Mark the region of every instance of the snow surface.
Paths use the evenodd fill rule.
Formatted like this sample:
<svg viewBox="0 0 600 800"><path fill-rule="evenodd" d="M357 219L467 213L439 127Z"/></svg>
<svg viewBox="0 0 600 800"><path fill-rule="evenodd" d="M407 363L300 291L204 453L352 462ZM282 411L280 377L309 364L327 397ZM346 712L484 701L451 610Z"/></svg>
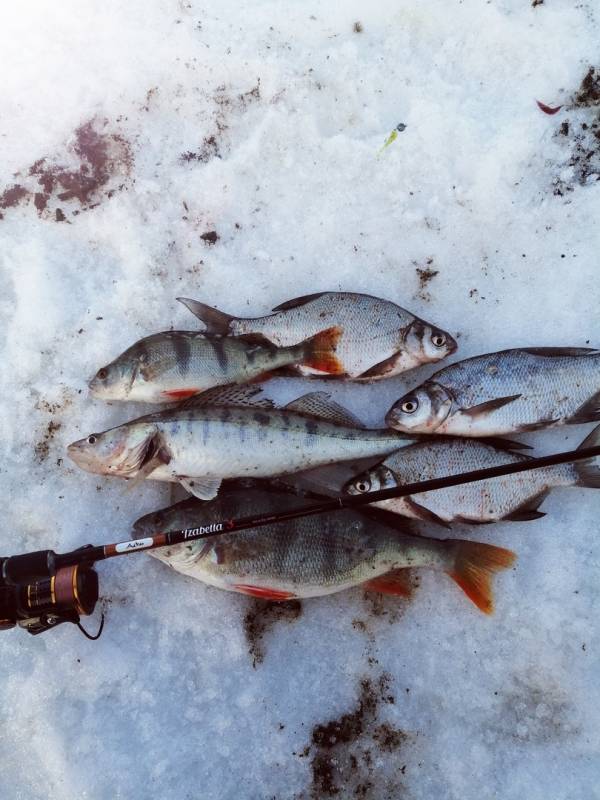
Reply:
<svg viewBox="0 0 600 800"><path fill-rule="evenodd" d="M570 162L578 144L559 127L572 117L593 122L594 106L547 117L534 103L568 104L590 66L598 64L599 2L504 0L414 0L320 3L71 0L53 3L0 4L0 190L23 187L0 200L0 315L2 554L52 547L60 551L126 537L135 518L169 502L168 488L151 482L135 489L78 471L64 456L68 442L142 413L144 409L88 400L85 379L134 340L162 328L195 328L194 318L174 300L181 293L239 314L261 314L285 299L323 289L347 289L385 296L460 336L457 358L517 345L584 345L598 342L599 183ZM88 642L70 625L34 638L17 629L0 635L0 796L3 800L147 798L277 800L341 797L470 800L571 800L600 797L599 492L563 489L547 498L543 520L458 532L517 550L517 567L497 578L497 612L488 620L442 575L424 572L414 601L365 599L361 590L306 602L271 622L256 602L185 579L144 554L99 565L108 626L98 643ZM431 371L426 370L373 387L335 387L335 395L370 423L380 424L391 402ZM529 436L544 453L579 443L590 425ZM282 398L301 393L303 383L270 386ZM407 128L377 157L383 142L400 121ZM249 646L247 630L266 624L262 642ZM86 141L101 160L94 168L86 159ZM418 269L436 272L422 287ZM87 176L94 185L65 190ZM220 237L214 244L200 237L213 231Z"/></svg>

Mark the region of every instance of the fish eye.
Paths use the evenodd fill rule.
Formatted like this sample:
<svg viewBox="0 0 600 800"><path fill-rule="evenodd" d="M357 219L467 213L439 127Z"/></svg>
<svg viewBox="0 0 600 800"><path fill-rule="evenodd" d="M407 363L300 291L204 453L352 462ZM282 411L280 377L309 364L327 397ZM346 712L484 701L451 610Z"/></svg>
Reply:
<svg viewBox="0 0 600 800"><path fill-rule="evenodd" d="M104 380L107 378L108 374L108 370L105 368L101 368L97 373L96 377L100 380Z"/></svg>
<svg viewBox="0 0 600 800"><path fill-rule="evenodd" d="M441 347L445 345L446 341L446 336L441 333L433 333L431 340L435 347Z"/></svg>
<svg viewBox="0 0 600 800"><path fill-rule="evenodd" d="M357 481L355 485L356 490L361 493L365 493L370 491L371 486L371 482L366 479L362 479Z"/></svg>
<svg viewBox="0 0 600 800"><path fill-rule="evenodd" d="M93 435L88 436L87 441L88 444L93 445L96 443L97 439L97 437L96 436L92 434Z"/></svg>
<svg viewBox="0 0 600 800"><path fill-rule="evenodd" d="M413 413L417 410L418 406L418 402L416 398L409 398L402 403L401 408L402 412L410 414Z"/></svg>

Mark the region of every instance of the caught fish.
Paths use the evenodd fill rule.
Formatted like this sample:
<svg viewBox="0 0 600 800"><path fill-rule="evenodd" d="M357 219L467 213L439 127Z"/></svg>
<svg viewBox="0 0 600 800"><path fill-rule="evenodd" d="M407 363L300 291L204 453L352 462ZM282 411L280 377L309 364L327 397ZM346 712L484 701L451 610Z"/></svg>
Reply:
<svg viewBox="0 0 600 800"><path fill-rule="evenodd" d="M342 331L336 350L336 356L343 366L346 377L357 380L371 381L392 376L426 363L439 361L455 351L457 347L455 340L446 332L415 316L392 302L367 295L345 292L324 292L296 298L273 308L273 314L257 318L237 318L194 300L177 298L205 324L210 333L236 336L259 333L279 347L290 347L330 326L340 327ZM317 366L304 364L297 366L296 371L304 375L324 374Z"/></svg>
<svg viewBox="0 0 600 800"><path fill-rule="evenodd" d="M457 540L440 540L406 534L352 510L342 510L333 514L306 517L154 550L150 553L179 572L216 587L270 600L282 600L322 596L360 585L366 590L393 595L409 595L412 588L405 568L432 568L446 572L482 611L489 614L493 609L491 580L494 573L511 565L516 557L510 551L489 545ZM163 531L207 526L222 519L287 510L302 505L302 500L289 494L253 489L227 491L208 504L187 500L139 519L134 526L135 537L145 537Z"/></svg>
<svg viewBox="0 0 600 800"><path fill-rule="evenodd" d="M256 336L239 338L184 331L166 331L146 337L129 348L109 364L100 369L89 385L92 396L108 400L125 400L158 403L188 398L213 387L234 383L241 383L263 379L279 368L301 363L329 374L341 374L345 371L334 353L342 329L330 328L292 346L278 347L264 337Z"/></svg>
<svg viewBox="0 0 600 800"><path fill-rule="evenodd" d="M580 348L529 348L508 350L470 358L439 370L424 383L398 400L387 413L386 422L391 428L408 433L432 433L480 437L535 430L556 425L581 423L600 420L600 350Z"/></svg>
<svg viewBox="0 0 600 800"><path fill-rule="evenodd" d="M78 466L92 473L132 478L137 481L146 478L180 483L190 493L204 500L216 497L222 479L237 477L265 477L304 470L331 463L377 455L384 456L414 440L389 429L365 429L355 417L321 393L308 394L278 409L268 400L259 396L261 389L251 386L234 386L210 390L175 408L142 417L101 433L95 433L68 446L68 455Z"/></svg>
<svg viewBox="0 0 600 800"><path fill-rule="evenodd" d="M450 523L487 523L502 520L532 520L545 516L538 508L552 488L562 486L577 486L600 488L600 457L587 460L535 469L526 473L519 473L379 502L374 505L404 516L446 525ZM349 481L344 488L345 493L356 495L485 468L525 461L530 457L509 449L511 443L507 442L505 447L488 445L484 440L449 438L420 442L388 456L383 462ZM580 448L596 446L600 443L600 425L581 443Z"/></svg>

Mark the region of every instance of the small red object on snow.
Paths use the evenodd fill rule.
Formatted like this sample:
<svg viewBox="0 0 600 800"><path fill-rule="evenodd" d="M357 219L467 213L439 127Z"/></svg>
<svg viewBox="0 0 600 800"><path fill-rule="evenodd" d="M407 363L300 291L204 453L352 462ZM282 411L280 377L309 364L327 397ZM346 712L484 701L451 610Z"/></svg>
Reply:
<svg viewBox="0 0 600 800"><path fill-rule="evenodd" d="M536 100L538 107L545 113L549 115L553 115L557 113L562 107L562 105L555 107L551 107L545 104L538 100Z"/></svg>

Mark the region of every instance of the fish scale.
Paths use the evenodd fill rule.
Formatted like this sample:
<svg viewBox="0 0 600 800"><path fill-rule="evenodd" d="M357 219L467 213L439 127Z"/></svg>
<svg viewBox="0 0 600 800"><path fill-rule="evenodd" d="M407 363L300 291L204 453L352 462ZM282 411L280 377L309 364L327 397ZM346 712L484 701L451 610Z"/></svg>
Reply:
<svg viewBox="0 0 600 800"><path fill-rule="evenodd" d="M280 368L303 363L319 366L325 373L339 373L344 370L334 354L341 331L334 329L320 329L315 335L288 347L278 347L265 339L249 341L241 338L183 331L160 332L140 340L99 371L89 384L92 396L108 400L132 400L158 403L187 398L210 388L231 383L242 383L266 377Z"/></svg>
<svg viewBox="0 0 600 800"><path fill-rule="evenodd" d="M600 420L600 351L591 349L553 348L510 350L475 357L449 366L435 373L428 381L405 395L392 406L385 418L390 427L406 432L447 434L461 436L493 436L562 424Z"/></svg>
<svg viewBox="0 0 600 800"><path fill-rule="evenodd" d="M446 523L456 521L480 523L497 521L503 519L525 520L543 516L538 507L549 490L556 487L581 485L596 488L600 486L599 459L541 468L532 471L416 494L408 498L394 498L373 504L407 517ZM390 455L379 465L348 482L344 488L346 492L357 494L486 468L525 461L528 456L472 439L448 439L415 444ZM590 446L598 442L600 429L596 429L580 447Z"/></svg>
<svg viewBox="0 0 600 800"><path fill-rule="evenodd" d="M374 380L395 375L422 364L440 360L456 350L456 342L448 333L419 318L392 302L367 295L347 292L325 292L291 300L274 309L272 314L257 318L236 318L193 300L178 298L198 317L206 324L209 331L237 336L259 333L280 347L288 347L329 327L339 327L342 331L336 350L336 355L343 366L346 377L359 380ZM303 375L318 374L320 370L301 364L294 368Z"/></svg>
<svg viewBox="0 0 600 800"><path fill-rule="evenodd" d="M515 555L500 548L473 542L434 539L412 535L355 511L345 509L330 515L305 517L154 550L150 553L177 571L216 587L274 600L322 596L360 585L367 590L407 596L411 590L406 568L430 568L447 572L482 610L488 613L492 610L491 578L493 573L510 565ZM300 498L274 490L243 488L228 490L209 503L187 500L139 519L134 526L135 537L150 537L160 531L206 526L219 519L265 514L298 507Z"/></svg>
<svg viewBox="0 0 600 800"><path fill-rule="evenodd" d="M99 434L94 434L69 446L68 454L82 468L94 473L138 479L147 478L165 481L179 481L186 489L202 499L214 497L222 479L247 476L264 477L296 472L335 462L388 454L414 440L389 429L365 429L345 410L320 393L312 393L297 399L281 410L269 407L270 401L255 398L257 390L251 387L228 387L217 389L193 399L183 406L148 415Z"/></svg>

